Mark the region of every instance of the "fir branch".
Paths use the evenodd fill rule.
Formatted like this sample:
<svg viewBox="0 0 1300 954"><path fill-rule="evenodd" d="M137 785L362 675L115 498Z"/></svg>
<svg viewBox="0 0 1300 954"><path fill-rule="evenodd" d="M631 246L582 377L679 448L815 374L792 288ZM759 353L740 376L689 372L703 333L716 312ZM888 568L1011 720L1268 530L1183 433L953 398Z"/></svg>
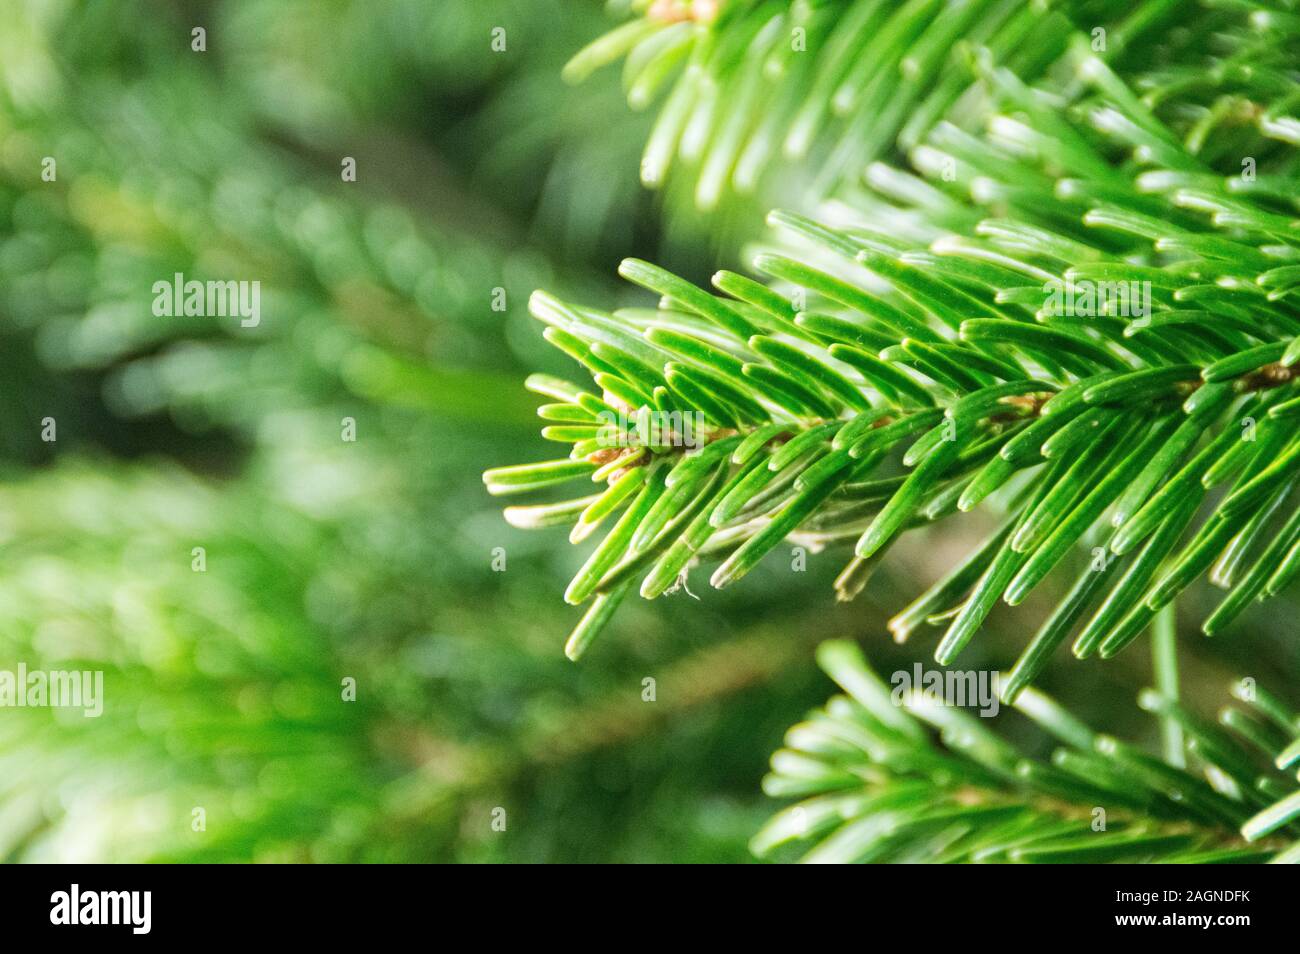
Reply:
<svg viewBox="0 0 1300 954"><path fill-rule="evenodd" d="M923 862L1136 862L1193 863L1294 862L1300 858L1296 844L1286 845L1300 830L1300 792L1285 772L1300 760L1300 743L1279 750L1276 738L1297 731L1295 715L1244 680L1235 688L1252 701L1223 710L1219 726L1196 717L1167 696L1148 689L1140 696L1143 707L1173 722L1184 732L1198 771L1154 758L1138 748L1087 728L1047 696L1027 689L1015 707L1060 744L1048 761L1024 756L974 714L947 705L919 686L900 697L901 681L893 689L874 674L854 643L835 641L820 646L818 661L845 692L786 733L785 747L774 754L764 788L772 797L801 799L775 816L753 839L752 849L762 857L799 843L804 862L918 861Z"/></svg>
<svg viewBox="0 0 1300 954"><path fill-rule="evenodd" d="M691 186L695 205L705 211L716 209L728 194L790 197L793 178L797 195L820 197L857 182L862 169L896 151L920 148L929 132L947 120L971 129L970 120L992 113L1001 94L1043 81L1058 82L1071 44L1078 39L1135 91L1129 102L1164 105L1176 98L1196 106L1186 139L1200 152L1219 153L1250 127L1264 136L1294 144L1300 139L1294 91L1294 17L1264 3L1117 2L1113 0L1042 5L1006 0L792 0L660 0L632 3L633 17L577 53L565 69L566 80L579 83L597 69L621 59L628 105L636 111L661 103L640 164L643 185L659 189L675 176ZM1034 148L1041 132L1061 132L1044 97L1022 103L1030 123L1006 117L1018 148ZM1076 173L1105 178L1107 165L1078 153ZM1166 149L1174 143L1140 120L1128 128L1134 135L1155 136ZM999 64L1006 74L992 82L977 69L980 61ZM1117 126L1132 118L1115 115Z"/></svg>
<svg viewBox="0 0 1300 954"><path fill-rule="evenodd" d="M1300 564L1300 514L1291 498L1300 451L1294 413L1300 318L1284 264L1300 256L1295 217L1295 153L1261 125L1204 128L1202 85L1161 86L1162 74L1138 74L1132 87L1084 44L1071 43L1038 89L984 57L977 66L989 99L983 135L940 122L912 152L913 172L872 166L872 194L829 205L822 217L772 213L784 245L752 259L767 286L727 271L715 275L716 296L645 262L625 261L620 273L660 297L660 309L601 312L538 294L531 305L551 340L590 370L602 393L563 386L572 404L614 425L587 430L567 461L488 472L488 487L503 491L503 479L540 486L600 459L599 480L645 467L647 479L568 594L573 603L600 596L570 654L587 647L634 574L647 570L641 595L654 598L698 561L720 558L713 586L734 584L785 538L816 547L856 540L839 592L850 599L891 544L906 530L989 502L1011 516L1006 534L900 613L891 626L904 637L925 619L948 623L935 657L949 664L971 640L998 599L1017 605L1083 543L1094 560L1012 670L1013 697L1081 623L1074 654L1112 657L1144 630L1159 609L1206 571L1230 592L1204 626L1217 634L1252 602L1280 593ZM695 422L696 445L645 440L646 427L617 426L622 418ZM1294 49L1296 37L1262 22L1246 28L1229 49ZM1263 105L1278 98L1277 75L1266 68L1258 78L1232 73L1234 94ZM1257 150L1269 192L1234 170L1237 147ZM1234 149L1212 150L1221 135L1231 137ZM538 519L516 508L521 524Z"/></svg>

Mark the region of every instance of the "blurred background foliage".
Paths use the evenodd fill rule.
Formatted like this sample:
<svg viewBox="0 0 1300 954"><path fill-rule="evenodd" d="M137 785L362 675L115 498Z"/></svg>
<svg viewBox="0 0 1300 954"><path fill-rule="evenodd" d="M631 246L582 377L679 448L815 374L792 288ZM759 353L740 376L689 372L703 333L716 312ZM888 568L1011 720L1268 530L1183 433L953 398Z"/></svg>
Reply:
<svg viewBox="0 0 1300 954"><path fill-rule="evenodd" d="M0 710L0 857L10 861L738 861L769 810L758 784L785 728L827 695L810 650L829 635L861 637L882 673L915 658L887 644L883 622L970 541L919 537L851 608L825 596L840 559L773 560L741 588L630 606L596 652L574 666L560 652L574 615L556 598L582 554L507 526L477 477L485 467L545 455L523 379L527 370L567 371L525 314L532 288L609 301L614 262L634 254L698 275L738 264L733 237L753 210L724 207L703 221L686 195L645 193L636 172L649 118L628 112L616 71L570 88L558 76L567 57L614 22L596 0L225 0L221 2L0 0L0 667L104 669L106 709L99 719L47 708ZM1123 733L1146 663L1135 653L1102 667L1078 662L1041 682L1064 702L1086 700L1095 722ZM154 317L152 284L181 272L187 279L260 280L262 320ZM1275 682L1298 650L1268 626L1278 637L1200 642L1185 654L1185 683L1221 683L1242 672ZM1007 665L1020 638L972 652L971 667ZM341 181L343 156L357 159L358 182ZM192 28L206 29L207 52L191 51ZM340 700L345 677L357 680L356 702ZM194 547L205 548L206 572L191 569ZM56 180L41 179L44 158L56 159ZM344 418L355 420L356 442L341 439ZM495 808L506 809L506 831L492 830ZM207 830L192 831L193 809L202 807ZM506 50L490 48L496 27L505 28ZM644 679L655 679L655 702L643 701ZM41 440L50 417L58 440Z"/></svg>
<svg viewBox="0 0 1300 954"><path fill-rule="evenodd" d="M565 661L555 640L571 623L552 594L572 569L545 539L509 529L476 474L527 446L540 450L524 369L557 364L523 312L529 291L546 283L590 293L617 250L660 242L661 220L635 180L637 143L615 84L570 91L558 79L565 57L606 23L598 5L578 2L91 4L7 1L0 59L0 426L5 492L0 498L0 668L104 668L108 706L99 720L57 710L6 709L0 723L0 855L10 860L736 860L765 812L756 783L785 723L818 695L806 652L815 637L793 641L756 606L641 615L604 657L581 669ZM151 285L174 275L261 281L263 321L253 329L232 318L155 318ZM358 182L341 181L341 156L357 158ZM640 701L645 676L659 681L659 702ZM207 29L207 53L189 49L193 26ZM345 676L357 679L357 703L340 701ZM506 28L507 51L489 49L494 26ZM206 809L207 831L191 831L192 808ZM507 809L506 833L489 827L496 806ZM190 569L195 546L206 549L207 572ZM343 417L356 420L356 443L341 440ZM493 548L505 548L507 571L492 572ZM57 160L55 181L40 178L45 156ZM505 288L507 311L491 309L494 288ZM57 441L40 439L44 419L54 419ZM773 685L788 666L803 676Z"/></svg>

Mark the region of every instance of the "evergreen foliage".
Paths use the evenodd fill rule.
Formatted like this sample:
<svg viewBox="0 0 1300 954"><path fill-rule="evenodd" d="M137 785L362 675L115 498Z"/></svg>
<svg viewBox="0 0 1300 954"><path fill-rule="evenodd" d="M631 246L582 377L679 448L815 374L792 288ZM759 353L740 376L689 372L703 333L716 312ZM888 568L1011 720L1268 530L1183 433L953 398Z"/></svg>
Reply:
<svg viewBox="0 0 1300 954"><path fill-rule="evenodd" d="M805 861L1300 862L1296 713L1246 679L1214 724L1179 699L1172 601L1203 576L1225 592L1200 628L1218 636L1254 604L1285 592L1300 571L1300 263L1300 17L1290 2L1025 3L849 0L658 0L632 4L632 18L577 53L565 71L575 81L620 58L630 107L662 101L640 165L645 186L686 184L705 213L734 195L782 205L766 218L774 234L746 253L746 269L716 271L708 289L641 259L625 259L618 273L656 298L609 312L538 291L529 305L547 340L592 375L594 390L551 376L532 376L546 438L570 446L568 457L487 471L490 493L550 492L549 502L506 509L516 526L570 526L570 541L599 540L564 595L587 609L566 644L571 659L584 654L634 587L648 600L688 587L695 567L710 563L713 588L735 584L781 544L852 551L834 586L839 600L854 600L906 532L985 508L994 521L963 559L888 622L898 643L938 626L937 663L958 661L999 601L1016 606L1054 577L1062 594L1001 682L1001 696L1061 746L1046 759L1023 751L976 718L915 693L899 704L851 643L825 643L818 660L846 693L791 729L763 786L770 796L802 799L775 817L751 843L758 856L788 857L798 841ZM1138 700L1159 722L1164 758L1094 730L1032 686L1064 642L1078 658L1112 658L1152 629L1156 682Z"/></svg>
<svg viewBox="0 0 1300 954"><path fill-rule="evenodd" d="M639 578L643 597L661 596L703 559L721 559L709 582L730 586L785 539L818 547L852 540L855 551L836 585L839 598L852 599L900 533L984 505L1005 514L1003 528L890 623L900 640L926 622L946 625L935 658L956 660L999 598L1018 605L1083 541L1095 557L1022 655L1010 679L1009 700L1073 632L1075 655L1113 657L1144 630L1156 612L1206 571L1228 592L1203 629L1217 634L1254 602L1280 593L1300 568L1300 515L1291 496L1300 457L1293 365L1300 360L1296 212L1295 29L1289 14L1251 5L1211 5L1176 30L1162 30L1177 4L1145 4L1112 24L1105 54L1051 15L1034 27L1060 42L1017 46L1053 54L1020 76L985 44L969 50L975 95L962 94L966 129L931 108L933 122L909 133L911 170L878 162L817 214L772 212L780 243L751 257L767 284L723 270L707 291L644 261L626 260L619 274L658 296L658 307L599 311L538 292L530 304L551 342L593 373L597 393L538 377L529 386L553 400L539 412L558 421L542 435L572 445L569 459L492 471L484 476L492 492L513 493L589 477L604 485L599 497L509 511L516 522L570 523L580 539L606 520L612 528L568 588L567 600L592 605L568 644L576 657ZM951 23L911 4L894 9L871 43L893 43L886 58L811 57L870 108L884 108L873 83L911 55L933 62ZM783 4L742 4L685 31L707 77L730 61L720 53L758 17L774 35L750 50L786 46ZM703 419L707 445L697 453L646 443L645 428L599 428L601 422L646 413ZM886 16L885 4L793 4L791 16L844 9ZM639 26L661 38L661 4ZM700 81L692 66L679 83ZM596 52L618 50L608 36Z"/></svg>
<svg viewBox="0 0 1300 954"><path fill-rule="evenodd" d="M725 629L685 614L655 646L612 651L579 671L547 641L565 619L545 598L563 580L564 561L499 522L472 475L507 449L528 446L532 408L515 384L523 367L547 361L544 344L524 334L527 293L541 283L589 296L605 292L579 257L561 268L530 234L548 235L543 207L569 205L559 184L534 193L460 181L476 140L520 131L498 100L537 105L558 89L562 59L598 26L598 13L560 0L306 4L240 0L211 9L208 53L190 52L191 6L29 2L7 6L0 47L0 396L0 670L88 668L104 672L104 714L6 706L0 719L0 859L7 861L453 861L738 860L765 811L755 780L791 689L774 678L802 671L816 632L792 646L747 609ZM261 280L263 321L253 329L226 318L152 316L152 284L179 272L196 279L246 277ZM560 150L586 163L575 127L553 123L544 142L503 147L503 155L544 175ZM608 221L575 214L563 232L569 251L596 245ZM669 684L698 687L648 707L636 695L648 668ZM567 91L584 123L611 112L584 88ZM494 24L509 26L510 55L484 55ZM339 180L339 155L360 155L359 182ZM510 573L491 571L494 546L508 548ZM508 834L490 828L495 806L509 810ZM57 441L41 441L42 417L57 420ZM356 442L339 440L342 418L356 420ZM43 156L57 157L57 178L41 180ZM341 701L343 677L356 679L356 701ZM510 304L505 314L489 307L498 285ZM194 570L194 547L206 550L206 570ZM654 791L639 810L626 793ZM740 734L767 719L762 736Z"/></svg>
<svg viewBox="0 0 1300 954"><path fill-rule="evenodd" d="M612 0L614 29L589 0L81 4L26 0L8 7L0 40L0 664L103 672L104 714L19 706L0 718L0 858L9 861L707 861L734 860L1295 862L1300 859L1300 743L1289 632L1299 568L1300 13L1292 0ZM941 661L999 667L1006 711L992 723L912 694L901 707L852 643L827 640L889 616L897 646L867 646L876 669L935 650ZM260 280L264 322L150 314L152 284L175 275ZM811 571L740 579L787 545L825 554ZM813 656L845 691L790 730L760 791L762 767L785 727L826 695ZM566 599L585 609L563 658L553 640L571 612L554 595L571 576ZM804 582L840 558L839 606ZM488 470L487 489L507 502L505 525L473 475L507 458L552 460ZM1230 638L1174 642L1174 600L1184 621ZM622 292L606 281L611 248L625 255ZM1229 707L1202 689L1237 674ZM917 586L916 539L938 543ZM208 50L187 48L194 21L208 26ZM359 158L359 180L339 180L339 157ZM562 526L581 550L551 545Z"/></svg>
<svg viewBox="0 0 1300 954"><path fill-rule="evenodd" d="M1159 691L1145 690L1138 699L1142 707L1177 724L1186 734L1188 752L1204 767L1206 777L1147 754L1139 747L1093 730L1046 695L1028 688L1019 695L1014 706L1057 746L1047 758L1027 756L981 720L961 709L931 703L920 686L902 700L871 670L854 643L827 642L817 651L820 664L844 691L787 733L784 747L775 753L763 787L772 797L801 799L775 816L755 837L751 847L759 856L788 854L797 843L803 862L984 862L1060 863L1143 862L1214 864L1300 861L1300 793L1293 774L1300 752L1298 716L1275 697L1247 682L1234 684L1234 694L1247 701L1221 709L1217 723L1197 717Z"/></svg>

